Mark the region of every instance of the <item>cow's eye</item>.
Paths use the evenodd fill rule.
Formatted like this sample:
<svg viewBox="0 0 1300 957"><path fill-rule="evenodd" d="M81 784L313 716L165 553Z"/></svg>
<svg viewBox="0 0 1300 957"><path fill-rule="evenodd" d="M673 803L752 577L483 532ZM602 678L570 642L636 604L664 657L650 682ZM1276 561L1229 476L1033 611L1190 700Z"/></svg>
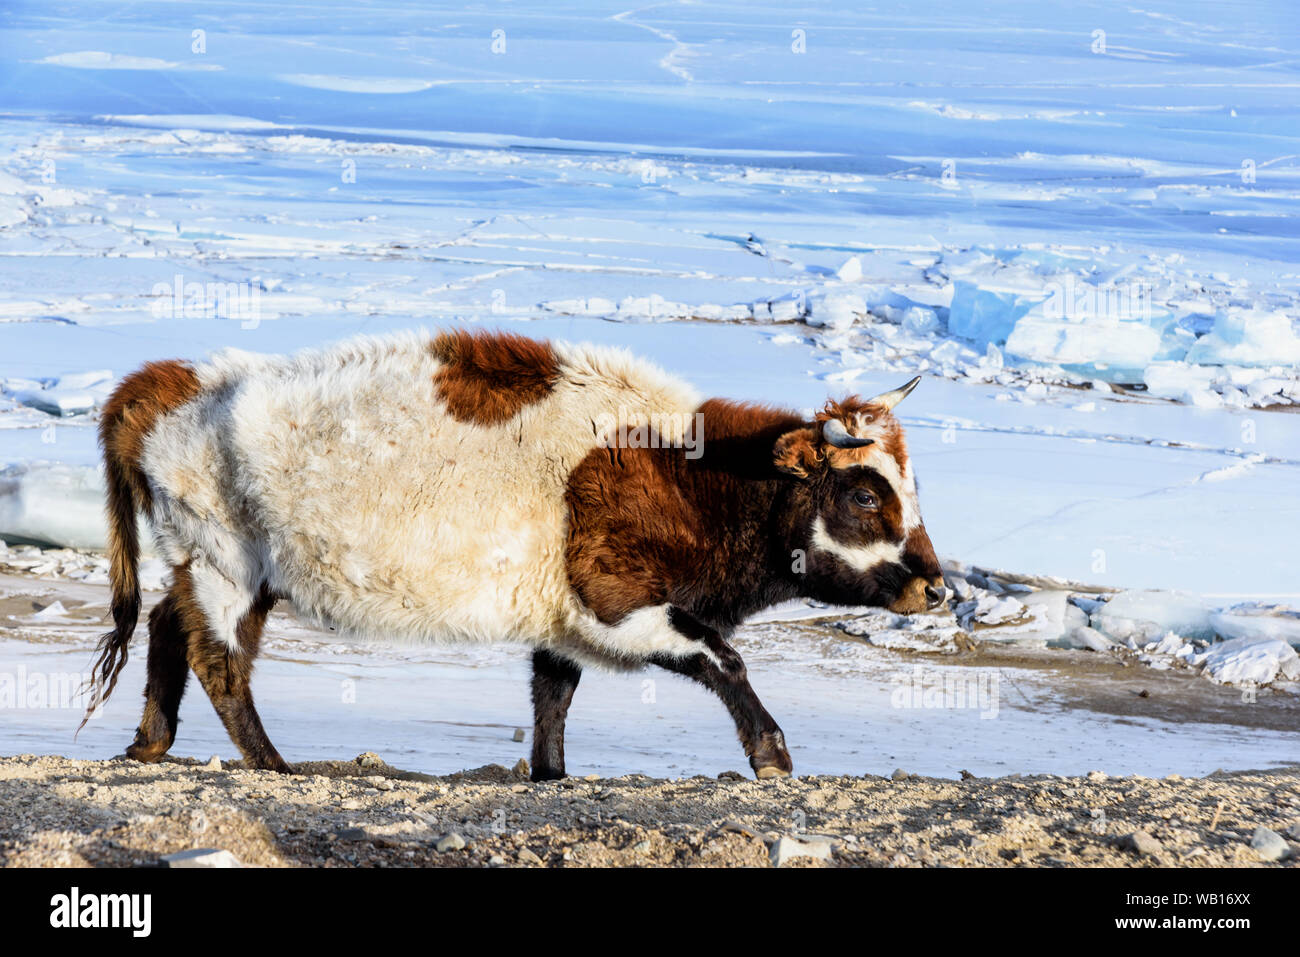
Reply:
<svg viewBox="0 0 1300 957"><path fill-rule="evenodd" d="M878 508L878 501L875 495L865 490L856 490L853 494L853 500L856 505L862 508L872 510Z"/></svg>

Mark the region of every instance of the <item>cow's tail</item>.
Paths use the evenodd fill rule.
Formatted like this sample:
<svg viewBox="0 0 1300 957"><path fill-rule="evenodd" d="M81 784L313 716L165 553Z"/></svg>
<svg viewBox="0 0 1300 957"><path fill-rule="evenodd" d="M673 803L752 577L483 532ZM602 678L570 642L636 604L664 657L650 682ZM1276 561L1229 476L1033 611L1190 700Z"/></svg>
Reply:
<svg viewBox="0 0 1300 957"><path fill-rule="evenodd" d="M138 574L140 551L137 512L148 507L150 491L140 463L145 437L161 415L192 399L200 389L195 371L185 362L152 362L125 378L106 403L98 430L103 456L107 498L108 541L113 629L101 637L88 684L89 704L78 731L109 698L128 659L128 647L138 621L142 600Z"/></svg>
<svg viewBox="0 0 1300 957"><path fill-rule="evenodd" d="M138 503L136 498L132 472L135 465L123 461L111 434L119 423L106 420L100 430L104 438L104 467L107 493L108 545L110 563L111 609L114 627L101 637L89 684L89 704L78 731L84 726L95 710L108 700L128 659L128 647L138 620L142 601L138 575L140 547L137 520Z"/></svg>

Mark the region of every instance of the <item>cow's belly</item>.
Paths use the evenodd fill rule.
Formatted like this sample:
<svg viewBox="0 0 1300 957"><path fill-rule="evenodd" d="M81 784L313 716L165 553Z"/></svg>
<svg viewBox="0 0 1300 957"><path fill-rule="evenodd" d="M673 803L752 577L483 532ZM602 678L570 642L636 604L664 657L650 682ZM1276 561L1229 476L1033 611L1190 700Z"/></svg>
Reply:
<svg viewBox="0 0 1300 957"><path fill-rule="evenodd" d="M339 537L323 541L310 534L274 539L270 552L272 586L291 599L302 614L353 633L422 640L538 640L557 631L556 606L569 591L562 558L562 514L538 515L510 526L475 527L468 503L452 499L418 514L403 510L389 519L384 509L358 509L336 528ZM298 515L311 516L309 507Z"/></svg>

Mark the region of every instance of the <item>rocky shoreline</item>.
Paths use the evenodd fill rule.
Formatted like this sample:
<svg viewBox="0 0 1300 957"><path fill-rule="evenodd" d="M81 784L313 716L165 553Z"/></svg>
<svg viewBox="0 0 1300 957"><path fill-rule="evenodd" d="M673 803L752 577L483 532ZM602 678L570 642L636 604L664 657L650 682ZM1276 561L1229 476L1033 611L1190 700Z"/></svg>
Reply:
<svg viewBox="0 0 1300 957"><path fill-rule="evenodd" d="M956 780L916 777L899 769L891 777L813 776L759 782L737 772L668 781L636 775L530 783L523 762L513 770L495 765L443 777L400 771L370 752L350 761L303 763L289 776L185 758L148 766L122 759L91 761L28 755L0 758L0 800L8 810L0 826L0 860L5 866L530 867L649 866L656 867L817 866L918 867L955 866L1295 866L1300 859L1300 767L1167 778L1038 775Z"/></svg>

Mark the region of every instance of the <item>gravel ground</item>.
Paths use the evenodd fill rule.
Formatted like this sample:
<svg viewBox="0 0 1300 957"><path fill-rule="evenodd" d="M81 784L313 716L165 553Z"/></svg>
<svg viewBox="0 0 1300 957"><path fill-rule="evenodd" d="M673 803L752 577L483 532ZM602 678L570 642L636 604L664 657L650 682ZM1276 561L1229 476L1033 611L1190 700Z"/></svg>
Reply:
<svg viewBox="0 0 1300 957"><path fill-rule="evenodd" d="M637 775L530 784L524 767L491 766L444 777L399 771L369 752L351 761L303 763L289 776L184 758L148 766L125 760L91 761L28 755L0 758L0 860L7 866L149 866L169 854L193 848L221 848L248 866L580 866L1294 866L1300 857L1300 766L1280 770L1219 773L1203 778L1110 778L1102 774L954 780L914 777L900 770L891 777L814 776L758 782L736 773L665 781Z"/></svg>

